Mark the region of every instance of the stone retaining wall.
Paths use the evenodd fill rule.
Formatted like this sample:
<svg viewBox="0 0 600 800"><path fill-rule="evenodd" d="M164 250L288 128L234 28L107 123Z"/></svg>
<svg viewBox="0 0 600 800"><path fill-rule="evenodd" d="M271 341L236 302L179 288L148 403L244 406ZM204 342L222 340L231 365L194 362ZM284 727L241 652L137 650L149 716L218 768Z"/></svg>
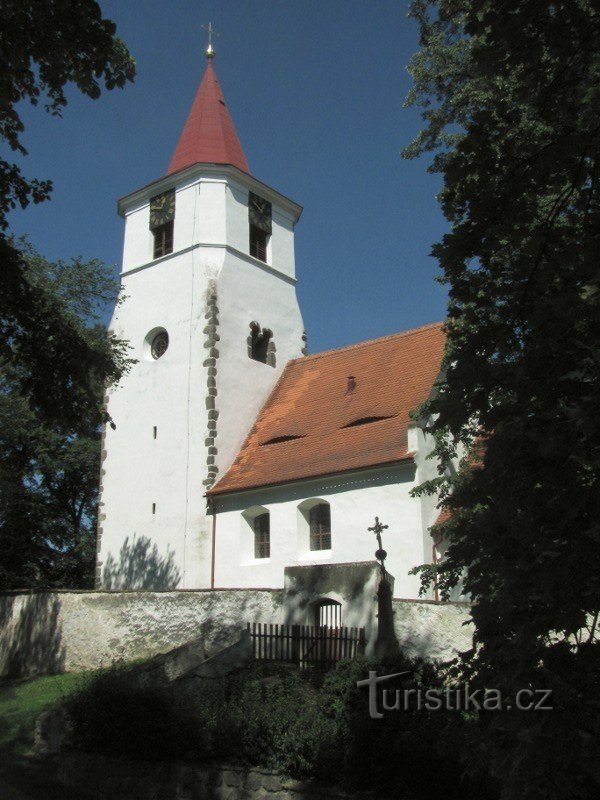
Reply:
<svg viewBox="0 0 600 800"><path fill-rule="evenodd" d="M448 660L454 657L457 652L466 651L472 647L473 624L468 624L470 612L468 603L450 602L444 603L429 601L393 600L395 632L402 649L408 657L420 657L430 660Z"/></svg>
<svg viewBox="0 0 600 800"><path fill-rule="evenodd" d="M101 800L206 800L339 800L345 799L364 800L375 797L368 793L348 794L334 787L292 780L272 771L261 769L248 769L236 766L198 766L182 764L132 762L122 759L74 752L60 757L58 773L59 780L70 789L86 791L89 796Z"/></svg>
<svg viewBox="0 0 600 800"><path fill-rule="evenodd" d="M13 676L87 670L109 666L112 662L145 659L170 650L194 639L203 639L207 657L237 640L247 621L280 621L282 591L258 589L252 590L182 591L164 592L86 592L66 591L28 594L8 593L0 595L0 674Z"/></svg>
<svg viewBox="0 0 600 800"><path fill-rule="evenodd" d="M125 592L65 591L26 594L12 593L0 594L0 675L22 675L87 670L109 666L112 662L146 659L195 639L203 639L207 657L236 641L248 622L279 623L289 621L283 591L266 589L230 590L161 592L137 591ZM400 644L409 656L419 656L429 659L449 659L458 651L470 648L471 627L462 625L468 616L468 608L464 604L424 601L394 600L394 624ZM371 615L375 615L376 608L373 600Z"/></svg>

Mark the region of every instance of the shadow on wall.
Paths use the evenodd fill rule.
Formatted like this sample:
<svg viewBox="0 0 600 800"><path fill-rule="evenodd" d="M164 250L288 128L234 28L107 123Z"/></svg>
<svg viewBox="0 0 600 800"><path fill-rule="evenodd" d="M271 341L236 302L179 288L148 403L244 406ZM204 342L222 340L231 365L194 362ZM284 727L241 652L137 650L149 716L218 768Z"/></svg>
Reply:
<svg viewBox="0 0 600 800"><path fill-rule="evenodd" d="M6 597L2 598L2 635L6 648L0 659L0 674L11 677L40 674L52 674L64 671L65 649L62 643L61 624L59 620L61 605L60 597L50 594L37 594L20 598ZM22 606L15 621L11 621L14 602L22 601Z"/></svg>
<svg viewBox="0 0 600 800"><path fill-rule="evenodd" d="M147 590L167 590L176 589L180 581L181 575L179 568L174 563L174 551L168 548L166 555L161 555L156 545L146 535L138 538L134 535L131 542L126 538L119 552L118 560L110 553L103 568L102 583L103 589L116 590L130 589Z"/></svg>

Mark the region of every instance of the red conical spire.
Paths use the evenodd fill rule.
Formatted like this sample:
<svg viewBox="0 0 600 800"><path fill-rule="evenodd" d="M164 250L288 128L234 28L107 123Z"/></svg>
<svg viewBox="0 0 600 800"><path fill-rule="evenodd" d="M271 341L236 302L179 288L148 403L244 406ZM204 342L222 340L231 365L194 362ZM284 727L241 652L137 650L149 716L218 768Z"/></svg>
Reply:
<svg viewBox="0 0 600 800"><path fill-rule="evenodd" d="M212 62L213 48L209 45L207 67L170 163L167 174L171 174L199 162L230 164L249 174L249 167L223 97Z"/></svg>

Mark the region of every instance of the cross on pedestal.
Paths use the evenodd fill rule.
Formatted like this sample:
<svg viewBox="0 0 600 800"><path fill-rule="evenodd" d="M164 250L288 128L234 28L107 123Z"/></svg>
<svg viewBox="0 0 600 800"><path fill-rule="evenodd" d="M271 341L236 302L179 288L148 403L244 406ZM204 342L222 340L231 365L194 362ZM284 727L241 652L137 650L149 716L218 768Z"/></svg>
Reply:
<svg viewBox="0 0 600 800"><path fill-rule="evenodd" d="M374 525L367 530L375 534L378 546L375 556L380 563L381 577L377 592L377 637L374 648L376 656L380 658L398 656L400 651L394 628L394 615L392 597L392 587L387 575L385 567L386 552L383 548L381 535L389 526L381 523L377 516Z"/></svg>

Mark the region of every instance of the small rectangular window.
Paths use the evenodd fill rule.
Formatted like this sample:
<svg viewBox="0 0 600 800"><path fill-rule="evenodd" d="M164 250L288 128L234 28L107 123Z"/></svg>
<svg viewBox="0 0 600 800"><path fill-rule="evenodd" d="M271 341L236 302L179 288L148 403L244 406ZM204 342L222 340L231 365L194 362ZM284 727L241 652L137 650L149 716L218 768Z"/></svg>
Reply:
<svg viewBox="0 0 600 800"><path fill-rule="evenodd" d="M156 512L156 503L152 503L152 514L155 514Z"/></svg>
<svg viewBox="0 0 600 800"><path fill-rule="evenodd" d="M153 230L154 242L154 246L153 257L156 259L173 252L173 220L157 227Z"/></svg>
<svg viewBox="0 0 600 800"><path fill-rule="evenodd" d="M157 426L154 426L153 431L153 438L156 439L157 437Z"/></svg>
<svg viewBox="0 0 600 800"><path fill-rule="evenodd" d="M267 252L268 234L263 230L251 224L250 227L250 255L266 263L267 259Z"/></svg>

